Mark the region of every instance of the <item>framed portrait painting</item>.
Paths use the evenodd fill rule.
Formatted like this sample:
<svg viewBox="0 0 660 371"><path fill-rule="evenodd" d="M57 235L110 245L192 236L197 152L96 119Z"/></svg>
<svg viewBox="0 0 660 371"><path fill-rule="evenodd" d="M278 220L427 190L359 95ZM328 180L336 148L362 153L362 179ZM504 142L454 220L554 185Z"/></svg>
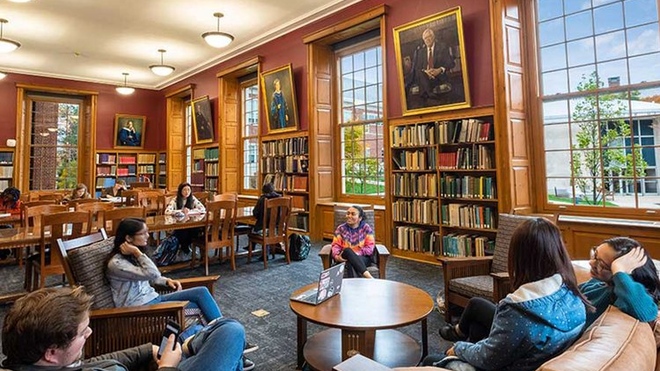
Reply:
<svg viewBox="0 0 660 371"><path fill-rule="evenodd" d="M196 143L208 143L214 141L214 129L213 118L210 99L207 95L203 97L199 98L192 101L192 111L194 134Z"/></svg>
<svg viewBox="0 0 660 371"><path fill-rule="evenodd" d="M268 133L288 131L293 131L298 129L298 117L293 77L291 64L287 65L261 74L261 82L267 120Z"/></svg>
<svg viewBox="0 0 660 371"><path fill-rule="evenodd" d="M115 114L115 126L114 131L115 143L114 148L133 148L140 149L144 147L144 136L146 124L146 116L141 116L125 114Z"/></svg>
<svg viewBox="0 0 660 371"><path fill-rule="evenodd" d="M448 110L470 107L470 96L463 35L461 8L458 7L393 28L394 35L395 53L404 115L409 115Z"/></svg>

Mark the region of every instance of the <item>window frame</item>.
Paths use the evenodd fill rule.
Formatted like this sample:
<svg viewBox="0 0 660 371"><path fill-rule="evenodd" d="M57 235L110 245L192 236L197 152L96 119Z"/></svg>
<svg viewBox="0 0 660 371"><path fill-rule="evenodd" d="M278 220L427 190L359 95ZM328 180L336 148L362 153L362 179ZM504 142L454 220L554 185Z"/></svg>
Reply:
<svg viewBox="0 0 660 371"><path fill-rule="evenodd" d="M240 122L239 141L240 145L239 150L240 161L239 170L239 194L258 195L261 190L261 170L260 165L261 121L260 111L261 103L261 98L259 82L259 78L256 76L239 82L239 112ZM257 116L257 131L255 136L244 136L245 128L245 116L243 111L244 103L243 97L244 89L255 85L257 92L256 98L257 104L256 108ZM257 183L254 189L244 187L245 177L245 157L244 148L245 140L256 139L257 145L255 156L256 171L254 175Z"/></svg>

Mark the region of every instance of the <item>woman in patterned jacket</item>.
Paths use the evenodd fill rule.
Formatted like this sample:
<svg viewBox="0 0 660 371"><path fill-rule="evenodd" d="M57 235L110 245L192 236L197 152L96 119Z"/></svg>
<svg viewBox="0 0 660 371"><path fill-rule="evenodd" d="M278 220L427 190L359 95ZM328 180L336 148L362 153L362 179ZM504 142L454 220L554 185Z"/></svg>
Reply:
<svg viewBox="0 0 660 371"><path fill-rule="evenodd" d="M346 269L348 277L358 277L373 278L366 268L370 264L375 245L374 233L372 227L365 222L365 214L362 208L354 205L348 208L346 216L346 222L338 226L334 234L332 245L332 257L337 263L346 262Z"/></svg>

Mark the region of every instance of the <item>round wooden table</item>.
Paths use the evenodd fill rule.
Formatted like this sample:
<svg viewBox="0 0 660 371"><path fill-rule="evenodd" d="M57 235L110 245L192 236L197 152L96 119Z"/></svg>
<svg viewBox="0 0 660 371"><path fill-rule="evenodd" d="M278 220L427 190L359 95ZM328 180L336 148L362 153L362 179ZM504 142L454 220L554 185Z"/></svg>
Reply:
<svg viewBox="0 0 660 371"><path fill-rule="evenodd" d="M435 307L431 296L423 290L407 284L388 280L356 278L344 280L340 294L317 306L291 301L289 306L297 316L297 344L298 368L302 367L305 360L315 370L331 371L334 366L357 352L390 367L414 366L428 353L427 317ZM421 349L416 340L394 329L421 322ZM307 340L307 321L331 328L314 335ZM296 290L294 296L318 284L314 283Z"/></svg>

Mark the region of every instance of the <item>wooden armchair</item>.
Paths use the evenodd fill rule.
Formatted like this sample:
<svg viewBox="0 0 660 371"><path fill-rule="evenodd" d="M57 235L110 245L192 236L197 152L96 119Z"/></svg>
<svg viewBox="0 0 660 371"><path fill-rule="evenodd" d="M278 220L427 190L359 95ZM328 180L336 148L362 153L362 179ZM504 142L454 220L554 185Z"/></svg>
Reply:
<svg viewBox="0 0 660 371"><path fill-rule="evenodd" d="M511 238L514 231L524 221L535 218L530 216L503 214L499 214L498 225L493 256L460 258L441 257L440 259L443 269L445 301L446 308L445 313L445 320L450 323L453 306L465 307L471 297L478 296L492 301L496 303L507 295L510 291L510 286L508 274L508 254Z"/></svg>
<svg viewBox="0 0 660 371"><path fill-rule="evenodd" d="M250 261L254 245L258 244L262 246L262 252L264 268L267 268L268 252L267 246L271 246L271 254L274 258L275 252L274 247L283 243L287 264L290 264L290 257L287 232L288 228L288 223L291 210L291 197L278 197L276 198L266 199L264 203L264 209L263 230L259 233L248 233L248 262Z"/></svg>
<svg viewBox="0 0 660 371"><path fill-rule="evenodd" d="M132 207L124 207L116 208L109 210L105 211L103 216L104 218L103 226L107 229L110 225L109 235L114 236L116 228L121 221L125 218L140 218L144 219L146 215L146 211L145 207L139 206L134 206Z"/></svg>
<svg viewBox="0 0 660 371"><path fill-rule="evenodd" d="M386 277L386 265L390 255L389 251L383 244L376 244L372 258L372 263L367 268L373 277L385 279ZM322 261L323 269L327 269L332 265L334 261L331 256L331 244L325 244L318 254ZM346 221L346 212L349 206L343 206L335 205L334 210L334 224L335 230L340 225ZM372 206L365 206L363 209L365 213L365 220L373 229L375 224L374 210Z"/></svg>
<svg viewBox="0 0 660 371"><path fill-rule="evenodd" d="M135 307L115 308L110 287L105 278L105 268L106 260L113 248L114 238L107 238L103 229L93 234L66 241L59 239L57 243L63 260L63 264L69 283L73 286L83 285L87 293L94 296L90 318L90 327L93 331L85 346L85 357L91 357L151 342L158 345L167 321L172 320L182 324L186 322L184 308L187 302L171 302ZM184 288L205 285L213 294L213 287L219 276L186 278L180 280Z"/></svg>
<svg viewBox="0 0 660 371"><path fill-rule="evenodd" d="M220 201L212 201L208 202L206 207L207 213L205 232L201 241L194 241L193 245L200 246L202 256L204 260L205 268L205 274L208 275L209 258L209 252L213 250L220 253L219 261L223 256L222 250L226 250L228 258L229 257L232 271L236 269L234 246L234 229L237 211L236 210L236 201L226 200Z"/></svg>

